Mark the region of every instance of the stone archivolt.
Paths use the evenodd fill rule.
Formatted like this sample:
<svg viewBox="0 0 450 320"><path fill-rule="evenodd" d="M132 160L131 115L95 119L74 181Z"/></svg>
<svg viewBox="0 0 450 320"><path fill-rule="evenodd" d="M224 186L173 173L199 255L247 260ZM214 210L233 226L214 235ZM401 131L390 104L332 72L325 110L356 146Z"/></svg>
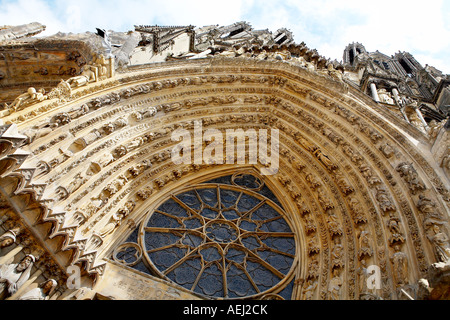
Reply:
<svg viewBox="0 0 450 320"><path fill-rule="evenodd" d="M290 64L242 58L216 57L202 61L174 61L117 74L115 79L73 90L70 101L45 101L8 116L3 120L19 131L10 135L6 125L2 137L2 200L11 220L35 230L33 236L56 266L61 293L72 294L64 287L65 267L73 264L82 266L85 287L101 290L105 269L112 252L142 220L149 209L184 186L211 179L234 171L237 165L174 165L169 154L174 144L170 134L177 128L193 129L193 120L202 119L204 129L237 129L276 128L280 130L280 173L263 178L285 207L296 235L298 264L295 269L293 299L362 299L367 298L402 299L401 289L412 295L418 295L417 281L427 275L428 266L438 260L430 226L438 225L448 235L448 191L425 157L417 152L410 140L424 140L416 131L404 128L388 111L382 111L371 101L343 82ZM372 264L381 269L381 287L370 292L362 285L366 268ZM439 215L439 221L427 225L422 222L430 211ZM407 274L399 273L398 262L400 258L407 261ZM261 168L259 164L240 166L246 173ZM423 197L429 198L433 205L425 207ZM35 132L25 132L35 124ZM331 292L329 282L337 284Z"/></svg>

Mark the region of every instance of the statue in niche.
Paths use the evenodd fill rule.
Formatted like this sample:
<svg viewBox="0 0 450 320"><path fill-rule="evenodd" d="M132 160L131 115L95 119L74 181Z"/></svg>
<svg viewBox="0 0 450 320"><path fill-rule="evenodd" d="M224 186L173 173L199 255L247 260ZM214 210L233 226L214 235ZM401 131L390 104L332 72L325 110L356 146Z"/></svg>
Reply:
<svg viewBox="0 0 450 320"><path fill-rule="evenodd" d="M110 152L106 152L95 161L92 161L87 170L86 169L86 174L87 176L91 176L98 173L105 167L114 161L114 158Z"/></svg>
<svg viewBox="0 0 450 320"><path fill-rule="evenodd" d="M102 127L103 132L107 135L108 135L119 129L124 127L128 125L128 120L124 117L120 117Z"/></svg>
<svg viewBox="0 0 450 320"><path fill-rule="evenodd" d="M391 238L390 236L389 240L391 244L398 242L396 243L404 243L405 239L400 229L399 222L399 218L395 217L391 217L388 222L387 225L391 233Z"/></svg>
<svg viewBox="0 0 450 320"><path fill-rule="evenodd" d="M348 195L355 191L354 190L354 189L350 184L345 176L340 172L336 172L335 177L337 181L337 183L341 191L346 195Z"/></svg>
<svg viewBox="0 0 450 320"><path fill-rule="evenodd" d="M3 300L12 295L29 279L33 265L36 259L33 255L29 254L24 257L19 263L15 264L5 264L0 267L0 300Z"/></svg>
<svg viewBox="0 0 450 320"><path fill-rule="evenodd" d="M411 193L415 195L418 191L426 190L426 188L423 182L419 180L418 174L417 173L412 164L409 164L405 162L402 162L397 166L396 171L399 172L401 177L403 177L409 186Z"/></svg>
<svg viewBox="0 0 450 320"><path fill-rule="evenodd" d="M344 144L342 147L343 152L351 159L351 161L355 163L355 164L359 164L363 159L362 157L351 148L349 144Z"/></svg>
<svg viewBox="0 0 450 320"><path fill-rule="evenodd" d="M334 205L330 199L327 195L322 189L323 188L320 188L317 190L318 200L323 209L326 211L334 208Z"/></svg>
<svg viewBox="0 0 450 320"><path fill-rule="evenodd" d="M367 222L364 212L359 202L356 198L353 197L349 199L349 204L351 208L352 215L355 222L355 223L360 224L358 223L363 223Z"/></svg>
<svg viewBox="0 0 450 320"><path fill-rule="evenodd" d="M366 257L370 257L373 255L373 251L370 244L370 235L369 231L363 230L358 234L359 251L358 255L360 260L364 259Z"/></svg>
<svg viewBox="0 0 450 320"><path fill-rule="evenodd" d="M376 187L377 192L376 195L376 199L378 200L381 210L382 208L383 213L390 211L395 211L396 209L394 205L392 203L389 197L387 192L384 188L380 187Z"/></svg>
<svg viewBox="0 0 450 320"><path fill-rule="evenodd" d="M382 88L383 89L376 90L378 91L378 95L380 99L381 102L384 103L393 105L395 104L393 99L392 98L390 94L386 89Z"/></svg>
<svg viewBox="0 0 450 320"><path fill-rule="evenodd" d="M334 239L334 243L333 248L331 252L331 267L332 269L339 268L343 268L344 264L343 260L344 248L342 244L341 245L340 237L335 237Z"/></svg>
<svg viewBox="0 0 450 320"><path fill-rule="evenodd" d="M441 262L448 262L450 258L450 248L449 239L447 235L443 232L442 233L440 226L436 224L434 226L433 224L433 229L434 235L430 236L429 238L434 247L436 256L438 261Z"/></svg>
<svg viewBox="0 0 450 320"><path fill-rule="evenodd" d="M73 193L77 191L88 179L81 173L77 173L73 178L72 182L68 185L66 189L69 193Z"/></svg>
<svg viewBox="0 0 450 320"><path fill-rule="evenodd" d="M318 259L314 257L308 264L308 279L313 279L318 277L319 275L319 264Z"/></svg>
<svg viewBox="0 0 450 320"><path fill-rule="evenodd" d="M17 236L19 232L19 228L15 228L8 231L1 236L0 237L0 254L3 250L3 249L8 247L14 244L16 241Z"/></svg>
<svg viewBox="0 0 450 320"><path fill-rule="evenodd" d="M426 228L429 228L436 224L443 224L443 222L441 214L436 210L436 206L434 202L432 200L421 194L420 196L419 194L419 200L416 205L419 210L424 216L424 224Z"/></svg>
<svg viewBox="0 0 450 320"><path fill-rule="evenodd" d="M99 54L96 58L94 54L93 60L95 61L95 67L97 67L98 71L98 76L99 80L106 80L104 79L108 78L108 70L107 66L108 64L106 58L101 54Z"/></svg>
<svg viewBox="0 0 450 320"><path fill-rule="evenodd" d="M338 220L335 214L334 213L330 213L332 214L329 214L328 225L329 230L332 237L332 238L335 236L339 236L343 234L342 229L338 222Z"/></svg>
<svg viewBox="0 0 450 320"><path fill-rule="evenodd" d="M339 272L340 274L339 269L333 269L332 274L333 276L330 280L328 288L328 295L329 293L328 299L331 300L338 300L340 299L341 289L343 282L341 278Z"/></svg>
<svg viewBox="0 0 450 320"><path fill-rule="evenodd" d="M308 181L313 189L315 189L321 186L321 184L319 180L311 173L307 173L306 176L306 181Z"/></svg>
<svg viewBox="0 0 450 320"><path fill-rule="evenodd" d="M439 133L445 124L446 123L445 121L437 122L436 120L432 120L428 125L429 127L428 134L431 141L434 141L437 137Z"/></svg>
<svg viewBox="0 0 450 320"><path fill-rule="evenodd" d="M151 162L148 160L147 160L140 163L129 168L129 171L132 176L135 177L139 176L144 171L152 166Z"/></svg>
<svg viewBox="0 0 450 320"><path fill-rule="evenodd" d="M382 182L381 181L376 175L375 175L373 171L369 166L368 164L362 163L359 168L361 173L369 184L374 185Z"/></svg>
<svg viewBox="0 0 450 320"><path fill-rule="evenodd" d="M128 178L123 175L120 175L113 181L107 185L104 189L105 191L109 192L110 195L114 195L115 194L120 190L121 190L124 185L128 182Z"/></svg>
<svg viewBox="0 0 450 320"><path fill-rule="evenodd" d="M312 300L314 296L316 289L318 285L317 280L311 279L311 278L307 280L307 282L306 286L303 290L303 294L305 298L305 300Z"/></svg>
<svg viewBox="0 0 450 320"><path fill-rule="evenodd" d="M359 294L361 295L369 293L367 282L370 276L366 263L365 259L360 260L360 267L357 269L358 279Z"/></svg>
<svg viewBox="0 0 450 320"><path fill-rule="evenodd" d="M129 142L124 145L125 149L126 149L127 153L132 151L143 145L146 141L146 139L142 137L138 137Z"/></svg>
<svg viewBox="0 0 450 320"><path fill-rule="evenodd" d="M393 271L395 283L398 286L403 286L408 284L408 259L406 254L401 251L400 250L400 246L395 244L394 249L394 253L391 258L390 257L393 267Z"/></svg>
<svg viewBox="0 0 450 320"><path fill-rule="evenodd" d="M56 280L52 279L43 282L38 285L38 287L31 290L26 293L19 298L19 300L49 300L50 297L53 293L57 285L57 284Z"/></svg>
<svg viewBox="0 0 450 320"><path fill-rule="evenodd" d="M307 140L298 132L295 135L295 137L296 141L302 145L307 151L312 152L316 151L318 148L318 147L314 145Z"/></svg>
<svg viewBox="0 0 450 320"><path fill-rule="evenodd" d="M55 158L51 160L48 164L52 169L56 167L58 165L64 162L70 158L73 157L73 152L69 150L65 150L65 151L60 148L58 150L59 154Z"/></svg>

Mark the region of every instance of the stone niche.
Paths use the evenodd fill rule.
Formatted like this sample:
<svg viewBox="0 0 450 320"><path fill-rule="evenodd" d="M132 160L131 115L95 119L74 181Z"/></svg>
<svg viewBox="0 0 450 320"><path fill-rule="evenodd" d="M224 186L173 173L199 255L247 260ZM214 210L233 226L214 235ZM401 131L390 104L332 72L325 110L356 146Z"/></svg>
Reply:
<svg viewBox="0 0 450 320"><path fill-rule="evenodd" d="M182 288L176 288L168 282L132 269L116 263L112 261L108 261L104 275L95 288L96 293L114 300L201 300L201 298Z"/></svg>

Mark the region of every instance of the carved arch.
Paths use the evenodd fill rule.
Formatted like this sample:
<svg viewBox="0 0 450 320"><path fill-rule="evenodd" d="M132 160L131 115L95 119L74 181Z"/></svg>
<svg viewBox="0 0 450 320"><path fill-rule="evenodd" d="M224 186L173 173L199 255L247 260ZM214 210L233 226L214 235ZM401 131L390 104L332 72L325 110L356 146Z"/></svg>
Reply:
<svg viewBox="0 0 450 320"><path fill-rule="evenodd" d="M87 271L101 276L105 258L113 242L98 240L97 234L110 222L114 214L126 208L128 202L133 201L135 205L126 219L138 221L149 202L192 179L215 171L214 166L175 166L167 155L173 145L169 135L182 123L188 126L193 120L201 118L205 128L276 128L280 130L280 173L275 177L269 178L279 199L285 196L302 243L302 257L296 284L297 298L305 297L304 284L311 280L319 283L313 297L323 299L329 299L328 284L336 270L344 281L340 293L341 298L358 299L363 294L355 281L360 262L365 259L381 267L382 273L382 287L376 294L384 298L396 296L397 284L392 281L393 269L390 259L393 243L399 244L410 260L410 272L408 281L412 283L424 275L429 265L434 262L433 249L427 238L429 230L423 223L425 217L418 207L419 195L430 197L444 222L448 219L448 194L440 172L436 172L410 141L425 141L419 132L409 129L386 110L382 110L362 94L344 83L292 65L239 59L214 58L206 61L180 62L134 70L123 74L103 87L75 90L73 100L65 103L34 106L11 119L24 129L32 120L26 116L34 111L42 119L68 114L76 115L55 130L21 148L33 152L25 164L36 169L36 180L30 179L27 185L55 206L64 208L64 222L45 214L42 219L53 224L51 237L65 237L61 250L76 250L71 263L82 263ZM127 233L126 222L112 230L114 236ZM369 236L369 248L360 248L361 234ZM341 257L334 252L339 238L345 251ZM139 193L151 188L153 192L145 202ZM402 172L402 163L412 164L412 170ZM85 105L89 108L88 114L74 112ZM397 229L387 226L392 221L397 223ZM47 166L39 168L38 161L45 161ZM84 142L71 148L81 138ZM393 229L401 232L397 235L391 234ZM46 186L44 191L37 186Z"/></svg>

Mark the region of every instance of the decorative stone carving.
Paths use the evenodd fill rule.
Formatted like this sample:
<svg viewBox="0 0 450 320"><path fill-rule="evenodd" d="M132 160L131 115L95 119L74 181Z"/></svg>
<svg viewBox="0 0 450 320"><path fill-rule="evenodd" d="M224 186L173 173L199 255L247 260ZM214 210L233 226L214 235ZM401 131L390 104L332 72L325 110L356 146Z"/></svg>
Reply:
<svg viewBox="0 0 450 320"><path fill-rule="evenodd" d="M417 172L414 168L413 165L405 162L402 162L397 166L396 171L399 172L400 176L403 177L406 182L409 186L411 193L415 195L419 191L427 190L426 189L426 187L424 183L420 180Z"/></svg>
<svg viewBox="0 0 450 320"><path fill-rule="evenodd" d="M352 197L350 198L349 199L349 205L351 209L352 215L355 223L358 224L362 224L367 222L367 219L365 214L359 202L356 197Z"/></svg>
<svg viewBox="0 0 450 320"><path fill-rule="evenodd" d="M338 186L342 193L344 193L346 196L350 194L356 190L350 185L350 184L347 178L340 172L336 172L335 174L335 178Z"/></svg>
<svg viewBox="0 0 450 320"><path fill-rule="evenodd" d="M156 107L148 107L148 108L142 111L137 111L131 114L137 121L139 121L153 117L157 114L158 111L157 111Z"/></svg>
<svg viewBox="0 0 450 320"><path fill-rule="evenodd" d="M369 257L372 257L373 253L373 251L372 247L370 243L370 232L366 230L362 229L359 233L358 235L358 239L359 249L358 256L359 260L362 260Z"/></svg>
<svg viewBox="0 0 450 320"><path fill-rule="evenodd" d="M20 229L21 228L17 227L16 228L9 230L2 235L0 237L0 255L3 250L3 249L8 247L12 245L16 242L17 237L20 231Z"/></svg>
<svg viewBox="0 0 450 320"><path fill-rule="evenodd" d="M402 232L401 232L399 224L400 220L398 217L392 217L387 221L387 226L391 233L391 236L389 237L389 241L391 245L395 245L396 246L405 242L405 238Z"/></svg>
<svg viewBox="0 0 450 320"><path fill-rule="evenodd" d="M28 89L26 93L20 95L7 107L15 111L19 111L35 103L41 102L47 99L48 98L45 94L45 90L44 89L40 89L37 91L34 87L33 89L32 87Z"/></svg>
<svg viewBox="0 0 450 320"><path fill-rule="evenodd" d="M306 284L303 290L303 295L305 300L313 300L318 284L317 280L313 279L308 279L306 282Z"/></svg>
<svg viewBox="0 0 450 320"><path fill-rule="evenodd" d="M130 212L134 209L135 204L131 201L130 201L126 203L124 207L119 210L118 212L114 213L110 220L99 232L99 236L103 239L107 236L113 233L118 226L120 226L124 219L124 218L128 216Z"/></svg>
<svg viewBox="0 0 450 320"><path fill-rule="evenodd" d="M73 77L67 80L67 82L71 88L75 88L83 86L88 84L88 83L97 81L97 68L90 65L84 65L83 70L79 76Z"/></svg>
<svg viewBox="0 0 450 320"><path fill-rule="evenodd" d="M395 211L396 209L391 200L386 189L380 186L375 187L377 191L376 193L376 197L378 201L383 214L390 211Z"/></svg>
<svg viewBox="0 0 450 320"><path fill-rule="evenodd" d="M332 273L332 277L330 280L328 288L328 300L340 300L341 294L341 288L343 284L342 278L341 278L339 269L333 269Z"/></svg>
<svg viewBox="0 0 450 320"><path fill-rule="evenodd" d="M307 182L309 183L312 189L316 189L321 186L321 184L318 178L311 173L307 172L305 177Z"/></svg>
<svg viewBox="0 0 450 320"><path fill-rule="evenodd" d="M334 163L333 163L329 157L320 150L319 149L315 151L314 150L314 154L319 161L326 167L328 171L332 171L337 169L339 167Z"/></svg>
<svg viewBox="0 0 450 320"><path fill-rule="evenodd" d="M38 287L29 291L20 297L19 300L49 300L50 297L53 293L56 288L57 284L57 281L53 279L49 279L49 280L43 282L38 285Z"/></svg>
<svg viewBox="0 0 450 320"><path fill-rule="evenodd" d="M318 200L320 204L325 211L330 210L334 208L334 205L332 201L330 200L328 196L322 188L318 188L317 191Z"/></svg>
<svg viewBox="0 0 450 320"><path fill-rule="evenodd" d="M340 237L335 237L333 247L331 253L331 268L334 269L339 268L343 268L344 266L343 258L344 252L344 248L342 244L341 245Z"/></svg>
<svg viewBox="0 0 450 320"><path fill-rule="evenodd" d="M332 238L336 236L341 236L343 233L342 229L335 214L331 213L329 214L328 225L329 231L331 235Z"/></svg>
<svg viewBox="0 0 450 320"><path fill-rule="evenodd" d="M395 244L394 248L394 252L390 259L392 263L393 267L394 280L396 285L400 287L408 284L408 258L406 254L401 251L400 250L400 246Z"/></svg>
<svg viewBox="0 0 450 320"><path fill-rule="evenodd" d="M440 225L444 224L443 218L441 214L437 211L435 203L424 195L420 194L419 196L419 200L416 205L419 210L423 215L423 222L424 226L428 229L433 227L435 225Z"/></svg>
<svg viewBox="0 0 450 320"><path fill-rule="evenodd" d="M29 254L22 259L19 263L13 264L5 264L0 267L0 300L3 300L8 297L12 295L19 290L22 285L27 281L30 276L31 270L36 259L33 255Z"/></svg>
<svg viewBox="0 0 450 320"><path fill-rule="evenodd" d="M433 235L429 236L430 241L434 247L436 258L439 262L448 262L450 259L450 243L449 238L446 233L444 233L439 225L435 224L432 228L434 233Z"/></svg>

